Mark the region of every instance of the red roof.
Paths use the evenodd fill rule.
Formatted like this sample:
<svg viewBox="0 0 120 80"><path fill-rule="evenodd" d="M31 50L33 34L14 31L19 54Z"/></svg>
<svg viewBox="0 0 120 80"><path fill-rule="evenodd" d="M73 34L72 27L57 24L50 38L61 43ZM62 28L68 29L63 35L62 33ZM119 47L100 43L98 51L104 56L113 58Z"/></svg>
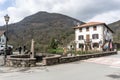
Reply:
<svg viewBox="0 0 120 80"><path fill-rule="evenodd" d="M82 25L75 27L73 28L75 29L80 28L93 26L100 25L104 25L112 32L113 32L105 23L99 22L90 22L86 23Z"/></svg>
<svg viewBox="0 0 120 80"><path fill-rule="evenodd" d="M76 27L73 28L77 28L86 27L98 25L104 24L106 23L96 22L90 22Z"/></svg>

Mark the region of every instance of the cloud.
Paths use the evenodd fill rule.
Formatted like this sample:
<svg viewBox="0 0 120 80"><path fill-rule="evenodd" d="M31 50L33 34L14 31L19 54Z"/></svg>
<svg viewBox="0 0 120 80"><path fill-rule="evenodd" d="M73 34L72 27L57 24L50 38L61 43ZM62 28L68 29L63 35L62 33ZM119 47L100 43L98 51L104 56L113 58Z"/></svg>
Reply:
<svg viewBox="0 0 120 80"><path fill-rule="evenodd" d="M0 4L2 4L7 0L0 0Z"/></svg>
<svg viewBox="0 0 120 80"><path fill-rule="evenodd" d="M90 22L94 21L101 22L105 21L106 23L110 23L120 20L120 16L118 16L120 13L120 11L118 10L114 11L112 11L105 13L97 15L87 21L92 21Z"/></svg>
<svg viewBox="0 0 120 80"><path fill-rule="evenodd" d="M3 25L4 23L2 19L4 18L2 18L7 12L11 18L10 19L10 23L12 23L17 22L21 20L25 17L35 13L39 11L45 11L50 12L61 13L78 19L82 21L100 21L110 23L112 22L120 19L117 15L120 14L120 10L119 12L120 6L120 1L118 0L108 0L110 1L106 0L12 0L11 4L13 5L9 6L6 10L0 10L0 25ZM5 0L0 0L0 2L2 2Z"/></svg>

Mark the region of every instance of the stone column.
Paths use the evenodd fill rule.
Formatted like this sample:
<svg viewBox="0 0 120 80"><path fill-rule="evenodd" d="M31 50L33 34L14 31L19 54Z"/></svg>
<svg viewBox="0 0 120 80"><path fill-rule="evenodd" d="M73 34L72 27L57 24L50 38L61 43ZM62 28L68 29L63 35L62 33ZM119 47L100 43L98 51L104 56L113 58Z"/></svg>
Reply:
<svg viewBox="0 0 120 80"><path fill-rule="evenodd" d="M67 50L64 46L63 51L63 55L66 55L67 54Z"/></svg>
<svg viewBox="0 0 120 80"><path fill-rule="evenodd" d="M34 51L34 40L32 38L31 45L31 56L29 57L34 58L34 54L35 56Z"/></svg>

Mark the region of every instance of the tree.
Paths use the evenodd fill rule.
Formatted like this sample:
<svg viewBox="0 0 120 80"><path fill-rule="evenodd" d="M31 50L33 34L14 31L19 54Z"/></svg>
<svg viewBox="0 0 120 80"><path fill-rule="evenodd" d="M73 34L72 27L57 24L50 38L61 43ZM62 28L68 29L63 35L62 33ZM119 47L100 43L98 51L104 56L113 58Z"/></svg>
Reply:
<svg viewBox="0 0 120 80"><path fill-rule="evenodd" d="M58 41L57 39L52 38L51 42L50 43L50 48L55 49L59 48L58 47L59 42Z"/></svg>

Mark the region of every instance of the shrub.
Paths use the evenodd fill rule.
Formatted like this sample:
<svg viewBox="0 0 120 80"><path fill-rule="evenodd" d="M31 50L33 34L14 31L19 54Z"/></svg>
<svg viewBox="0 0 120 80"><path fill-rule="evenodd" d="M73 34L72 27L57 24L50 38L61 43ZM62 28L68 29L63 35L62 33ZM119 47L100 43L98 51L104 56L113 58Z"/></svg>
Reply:
<svg viewBox="0 0 120 80"><path fill-rule="evenodd" d="M86 54L90 54L95 52L87 51L77 51L76 53L80 55Z"/></svg>
<svg viewBox="0 0 120 80"><path fill-rule="evenodd" d="M62 54L63 53L63 49L62 48L58 48L56 49L48 49L47 51L48 53L57 54Z"/></svg>

